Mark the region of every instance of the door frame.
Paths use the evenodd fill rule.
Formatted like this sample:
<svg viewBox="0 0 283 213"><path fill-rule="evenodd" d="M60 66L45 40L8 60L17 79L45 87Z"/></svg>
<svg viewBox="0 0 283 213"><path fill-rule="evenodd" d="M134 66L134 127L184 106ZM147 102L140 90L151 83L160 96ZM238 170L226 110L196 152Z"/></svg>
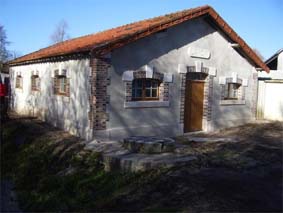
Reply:
<svg viewBox="0 0 283 213"><path fill-rule="evenodd" d="M203 120L202 127L203 131L211 131L213 128L212 118L214 89L214 79L216 76L216 68L214 67L210 67L215 69L215 71L210 73L210 71L209 73L210 68L203 66L201 67L200 72L197 72L195 66L186 66L186 69L183 69L179 72L180 76L180 108L179 107L180 113L180 133L181 131L184 135L185 130L184 128L185 112L185 101L186 83L187 79L196 80L200 78L195 78L191 76L190 75L190 74L195 73L201 73L206 74L206 77L200 79L205 81L204 88L203 116Z"/></svg>
<svg viewBox="0 0 283 213"><path fill-rule="evenodd" d="M204 130L203 129L204 123L203 124L204 112L204 106L205 96L204 92L205 90L205 86L206 80L198 80L186 79L185 97L184 106L184 127L183 129L184 133L200 131ZM188 97L191 101L191 98L193 90L191 89L192 83L201 83L202 85L202 114L199 122L201 122L201 128L200 130L192 131L191 121L191 113L192 115L191 109L191 105L190 101L188 104Z"/></svg>

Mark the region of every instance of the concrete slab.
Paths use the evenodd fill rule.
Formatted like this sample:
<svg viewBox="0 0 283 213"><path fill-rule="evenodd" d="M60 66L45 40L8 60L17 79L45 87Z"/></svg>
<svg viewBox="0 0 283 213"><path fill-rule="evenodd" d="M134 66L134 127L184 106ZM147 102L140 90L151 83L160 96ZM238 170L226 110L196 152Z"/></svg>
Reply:
<svg viewBox="0 0 283 213"><path fill-rule="evenodd" d="M189 142L237 142L240 140L236 138L230 138L232 137L226 138L220 138L204 137L198 137L186 136L186 138L187 138Z"/></svg>
<svg viewBox="0 0 283 213"><path fill-rule="evenodd" d="M124 139L122 142L123 147L131 151L132 152L139 153L152 154L159 153L174 152L175 147L175 143L174 139L166 137L148 136L132 136L134 137L129 137Z"/></svg>

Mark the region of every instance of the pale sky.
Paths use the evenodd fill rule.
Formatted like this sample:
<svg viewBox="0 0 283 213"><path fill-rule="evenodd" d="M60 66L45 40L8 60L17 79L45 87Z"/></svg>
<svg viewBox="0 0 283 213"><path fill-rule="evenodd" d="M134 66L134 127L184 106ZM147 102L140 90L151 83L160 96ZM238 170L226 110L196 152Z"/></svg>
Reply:
<svg viewBox="0 0 283 213"><path fill-rule="evenodd" d="M54 30L56 25L63 19L69 24L69 33L72 38L89 34L104 30L121 25L165 14L208 4L213 7L236 32L248 43L251 48L255 48L259 50L266 60L279 49L283 47L283 0L0 0L0 24L4 26L8 39L11 43L8 49L15 51L23 55L37 50L50 45L50 36Z"/></svg>

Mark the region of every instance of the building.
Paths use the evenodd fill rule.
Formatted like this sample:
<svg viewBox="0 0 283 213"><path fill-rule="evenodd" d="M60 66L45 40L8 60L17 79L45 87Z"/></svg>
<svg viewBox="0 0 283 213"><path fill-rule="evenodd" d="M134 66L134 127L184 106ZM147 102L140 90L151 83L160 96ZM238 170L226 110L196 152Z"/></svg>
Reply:
<svg viewBox="0 0 283 213"><path fill-rule="evenodd" d="M10 62L10 70L13 99L10 106L18 113L35 115L48 122L86 139L97 137L121 138L130 135L180 135L187 132L196 131L208 131L243 124L254 120L256 116L258 70L270 71L267 66L221 17L211 6L203 6L126 25L94 34L72 39L37 51L14 60Z"/></svg>
<svg viewBox="0 0 283 213"><path fill-rule="evenodd" d="M270 69L270 73L262 72L259 73L258 94L258 101L257 118L260 119L276 120L283 121L283 94L282 96L283 90L283 49L281 49L278 51L265 62Z"/></svg>

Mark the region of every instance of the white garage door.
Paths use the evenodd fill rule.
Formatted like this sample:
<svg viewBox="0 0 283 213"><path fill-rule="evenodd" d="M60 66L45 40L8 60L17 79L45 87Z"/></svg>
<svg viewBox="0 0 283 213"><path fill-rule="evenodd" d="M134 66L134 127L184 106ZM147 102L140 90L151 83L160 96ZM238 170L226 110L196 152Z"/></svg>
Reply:
<svg viewBox="0 0 283 213"><path fill-rule="evenodd" d="M283 83L274 83L266 82L265 84L265 88L264 113L264 117L265 119L278 120L283 120Z"/></svg>

